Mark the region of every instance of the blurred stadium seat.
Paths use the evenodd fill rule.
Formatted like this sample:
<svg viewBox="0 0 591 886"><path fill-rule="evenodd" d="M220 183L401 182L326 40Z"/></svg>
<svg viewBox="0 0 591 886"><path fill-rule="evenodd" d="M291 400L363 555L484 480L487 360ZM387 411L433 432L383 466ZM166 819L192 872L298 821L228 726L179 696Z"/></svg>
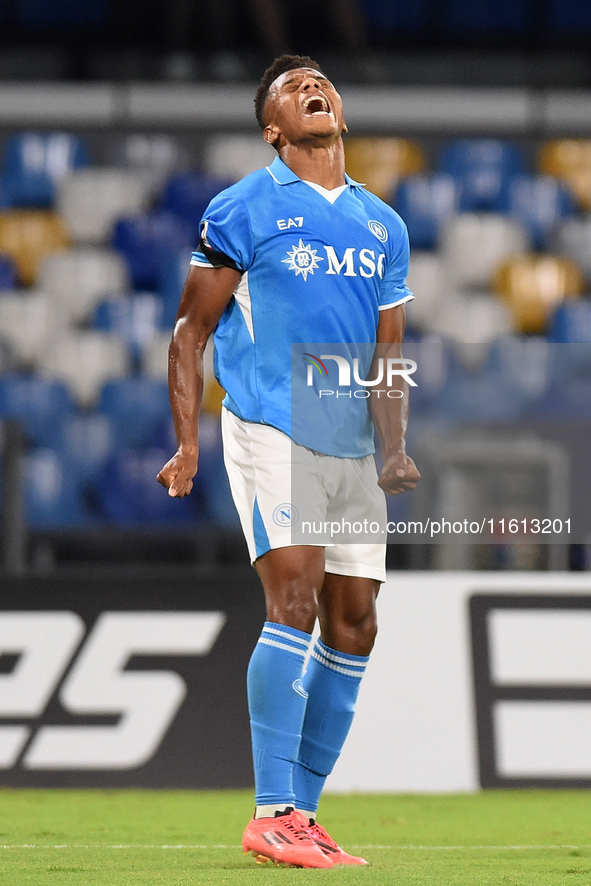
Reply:
<svg viewBox="0 0 591 886"><path fill-rule="evenodd" d="M28 525L34 529L76 528L92 523L92 513L86 505L77 485L72 479L69 466L53 449L41 448L28 453L25 458L24 483L25 510Z"/></svg>
<svg viewBox="0 0 591 886"><path fill-rule="evenodd" d="M182 220L197 228L207 206L213 197L225 188L232 184L232 180L193 171L178 174L171 177L166 184L163 191L161 201L161 208L177 216Z"/></svg>
<svg viewBox="0 0 591 886"><path fill-rule="evenodd" d="M552 244L558 253L566 255L575 261L584 273L588 283L591 283L591 217L568 219L561 224L552 240Z"/></svg>
<svg viewBox="0 0 591 886"><path fill-rule="evenodd" d="M117 336L96 331L69 331L59 336L55 336L51 346L40 362L43 373L47 376L65 381L79 404L85 408L94 405L101 388L106 381L126 375L129 367L127 349Z"/></svg>
<svg viewBox="0 0 591 886"><path fill-rule="evenodd" d="M99 412L109 417L115 430L115 443L120 448L133 447L147 448L154 445L159 428L170 413L168 388L165 382L142 376L132 376L109 382L102 387L97 407Z"/></svg>
<svg viewBox="0 0 591 886"><path fill-rule="evenodd" d="M539 168L542 173L561 179L569 186L579 205L586 210L591 209L591 139L564 139L547 142L542 148L539 159Z"/></svg>
<svg viewBox="0 0 591 886"><path fill-rule="evenodd" d="M380 137L370 138L361 137L346 139L345 144L346 166L347 173L355 180L365 185L373 193L385 200L394 192L400 178L417 174L427 169L426 159L421 147L415 142L405 139Z"/></svg>
<svg viewBox="0 0 591 886"><path fill-rule="evenodd" d="M187 247L179 252L171 253L161 264L159 272L158 291L163 300L162 327L167 328L173 328L178 310L182 291L190 268L192 247Z"/></svg>
<svg viewBox="0 0 591 886"><path fill-rule="evenodd" d="M37 376L12 373L7 373L0 377L0 417L18 420L30 441L42 445L46 443L55 432L56 426L60 424L64 417L74 409L74 404L69 390L65 384Z"/></svg>
<svg viewBox="0 0 591 886"><path fill-rule="evenodd" d="M550 328L548 334L549 341L560 343L591 343L591 301L581 299L560 305L552 315Z"/></svg>
<svg viewBox="0 0 591 886"><path fill-rule="evenodd" d="M114 250L96 247L76 247L47 257L42 264L39 279L40 287L51 296L63 322L73 322L86 319L106 293L124 290L130 284L125 263Z"/></svg>
<svg viewBox="0 0 591 886"><path fill-rule="evenodd" d="M490 342L499 337L511 333L513 329L513 323L510 312L500 301L485 293L475 293L465 294L457 293L452 295L448 294L439 306L431 312L424 322L426 330L432 334L437 335L449 340L473 344Z"/></svg>
<svg viewBox="0 0 591 886"><path fill-rule="evenodd" d="M28 367L37 363L40 355L47 347L52 337L55 325L55 309L51 298L42 291L21 291L17 292L0 292L0 330L3 337L10 343L19 362Z"/></svg>
<svg viewBox="0 0 591 886"><path fill-rule="evenodd" d="M525 229L518 222L496 214L474 213L463 213L444 223L441 234L441 251L447 279L457 288L480 288L489 286L494 273L501 262L511 254L526 252L529 247L529 238Z"/></svg>
<svg viewBox="0 0 591 886"><path fill-rule="evenodd" d="M453 177L445 174L416 175L402 180L390 201L393 207L400 215L407 225L411 247L415 249L434 249L437 245L443 223L455 215L459 208L459 187Z"/></svg>
<svg viewBox="0 0 591 886"><path fill-rule="evenodd" d="M170 458L172 453L159 449L151 449L143 452L135 450L120 450L107 464L97 485L97 497L100 510L104 516L121 525L179 524L195 522L201 515L198 498L194 495L178 499L168 495L166 489L156 482L156 477L165 462Z"/></svg>
<svg viewBox="0 0 591 886"><path fill-rule="evenodd" d="M96 330L115 333L125 342L135 363L139 364L144 350L160 328L163 310L163 303L160 296L154 293L142 292L140 293L121 293L110 297L99 304L96 309L92 325Z"/></svg>
<svg viewBox="0 0 591 886"><path fill-rule="evenodd" d="M112 237L112 244L125 258L134 287L141 290L152 290L158 287L162 274L162 270L172 258L186 248L195 248L198 242L198 221L193 225L170 212L162 210L121 219L116 225Z"/></svg>
<svg viewBox="0 0 591 886"><path fill-rule="evenodd" d="M137 172L113 167L85 169L68 174L60 184L57 197L57 210L64 219L76 243L102 244L108 241L114 224L118 218L143 210L147 207L150 195L150 184Z"/></svg>
<svg viewBox="0 0 591 886"><path fill-rule="evenodd" d="M516 329L522 333L536 334L544 332L553 310L566 298L575 297L581 294L584 288L583 276L577 265L571 259L531 254L511 257L500 266L495 274L493 283L497 294L503 298L512 312Z"/></svg>
<svg viewBox="0 0 591 886"><path fill-rule="evenodd" d="M23 132L10 137L6 143L3 168L4 180L11 206L28 207L51 207L54 202L57 186L69 171L87 166L89 162L88 148L84 140L72 134L56 132Z"/></svg>
<svg viewBox="0 0 591 886"><path fill-rule="evenodd" d="M252 172L270 165L278 153L262 138L262 134L256 135L236 135L224 134L209 136L205 144L203 165L206 172L220 179L226 180L237 181Z"/></svg>
<svg viewBox="0 0 591 886"><path fill-rule="evenodd" d="M60 216L48 211L26 210L0 213L0 252L8 254L15 263L21 282L28 286L36 283L40 267L46 256L53 252L65 249L70 243L69 235L63 221Z"/></svg>
<svg viewBox="0 0 591 886"><path fill-rule="evenodd" d="M14 263L10 256L0 254L0 291L8 290L12 290L16 288L18 280L16 268Z"/></svg>
<svg viewBox="0 0 591 886"><path fill-rule="evenodd" d="M501 212L509 184L513 177L525 172L524 158L518 148L511 143L492 139L461 139L450 143L445 147L440 159L439 170L453 176L460 185L460 210L471 212L482 211Z"/></svg>
<svg viewBox="0 0 591 886"><path fill-rule="evenodd" d="M47 441L49 447L57 453L63 464L67 465L69 481L75 484L81 494L88 492L92 485L97 479L115 450L115 433L111 419L105 415L93 412L89 413L74 412L65 415L55 426Z"/></svg>
<svg viewBox="0 0 591 886"><path fill-rule="evenodd" d="M511 181L508 188L505 211L522 224L528 231L533 247L538 250L544 249L562 220L574 214L575 206L571 193L563 184L549 176L518 176Z"/></svg>

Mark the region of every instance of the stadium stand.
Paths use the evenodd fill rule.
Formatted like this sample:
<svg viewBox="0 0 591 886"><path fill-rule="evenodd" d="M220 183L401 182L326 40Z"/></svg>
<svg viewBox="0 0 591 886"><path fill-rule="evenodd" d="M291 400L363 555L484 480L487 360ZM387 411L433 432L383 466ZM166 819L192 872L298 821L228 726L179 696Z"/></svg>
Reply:
<svg viewBox="0 0 591 886"><path fill-rule="evenodd" d="M202 520L224 528L238 525L223 466L218 420L223 392L213 376L213 351L207 350L199 475L190 501L171 501L153 479L176 445L166 390L168 344L201 215L209 199L229 182L268 162L274 155L257 136L205 137L200 169L190 171L187 150L178 139L165 133L129 133L113 137L107 150L112 167L90 167L84 141L55 132L14 135L0 190L35 208L0 212L0 416L21 420L29 442L29 465L38 475L27 483L27 514L31 527L188 525ZM494 139L456 140L445 147L434 165L418 142L376 137L347 140L348 173L383 194L406 221L413 249L408 283L419 297L407 306L408 342L405 352L419 363L419 385L411 395L417 417L434 416L448 424L512 422L526 415L588 415L589 354L552 361L559 342L591 342L591 302L585 294L591 275L591 224L580 183L586 177L587 149L585 141L552 142L541 150L538 174L515 144ZM24 155L37 150L37 172L25 187ZM567 405L558 404L563 382Z"/></svg>

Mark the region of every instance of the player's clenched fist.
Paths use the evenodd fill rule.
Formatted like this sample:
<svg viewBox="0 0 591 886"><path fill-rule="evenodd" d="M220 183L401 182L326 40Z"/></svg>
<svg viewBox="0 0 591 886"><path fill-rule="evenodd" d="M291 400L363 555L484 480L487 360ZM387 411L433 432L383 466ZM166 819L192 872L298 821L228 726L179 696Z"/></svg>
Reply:
<svg viewBox="0 0 591 886"><path fill-rule="evenodd" d="M167 488L170 496L180 498L189 494L193 487L193 478L197 471L197 453L187 454L178 451L164 466L157 476L157 481L162 485Z"/></svg>
<svg viewBox="0 0 591 886"><path fill-rule="evenodd" d="M421 476L412 458L403 453L399 453L388 458L381 472L378 480L378 484L383 490L391 495L396 495L414 489Z"/></svg>

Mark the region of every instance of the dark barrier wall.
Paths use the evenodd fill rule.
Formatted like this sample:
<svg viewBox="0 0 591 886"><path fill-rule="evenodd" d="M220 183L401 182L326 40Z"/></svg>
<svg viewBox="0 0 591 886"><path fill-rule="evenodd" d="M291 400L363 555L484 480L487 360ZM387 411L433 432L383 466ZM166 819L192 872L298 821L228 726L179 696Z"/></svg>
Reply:
<svg viewBox="0 0 591 886"><path fill-rule="evenodd" d="M0 784L14 786L186 787L191 788L247 787L253 784L245 684L246 667L264 619L263 595L255 571L249 568L200 573L173 572L85 577L0 579Z"/></svg>

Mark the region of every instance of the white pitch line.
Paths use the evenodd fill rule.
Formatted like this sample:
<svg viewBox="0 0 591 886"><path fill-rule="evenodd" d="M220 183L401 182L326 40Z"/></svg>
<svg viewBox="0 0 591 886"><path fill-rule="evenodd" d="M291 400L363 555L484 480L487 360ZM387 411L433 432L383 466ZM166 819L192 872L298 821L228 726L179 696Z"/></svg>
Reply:
<svg viewBox="0 0 591 886"><path fill-rule="evenodd" d="M241 849L241 845L218 844L96 844L0 844L0 850L28 849L39 850L53 849L84 850L133 850L137 849L152 850L234 850ZM428 845L401 845L359 844L350 846L350 848L360 850L391 850L414 851L451 851L474 850L488 851L499 850L505 851L574 850L582 850L591 849L591 844L554 844L532 845L459 845L432 846Z"/></svg>

